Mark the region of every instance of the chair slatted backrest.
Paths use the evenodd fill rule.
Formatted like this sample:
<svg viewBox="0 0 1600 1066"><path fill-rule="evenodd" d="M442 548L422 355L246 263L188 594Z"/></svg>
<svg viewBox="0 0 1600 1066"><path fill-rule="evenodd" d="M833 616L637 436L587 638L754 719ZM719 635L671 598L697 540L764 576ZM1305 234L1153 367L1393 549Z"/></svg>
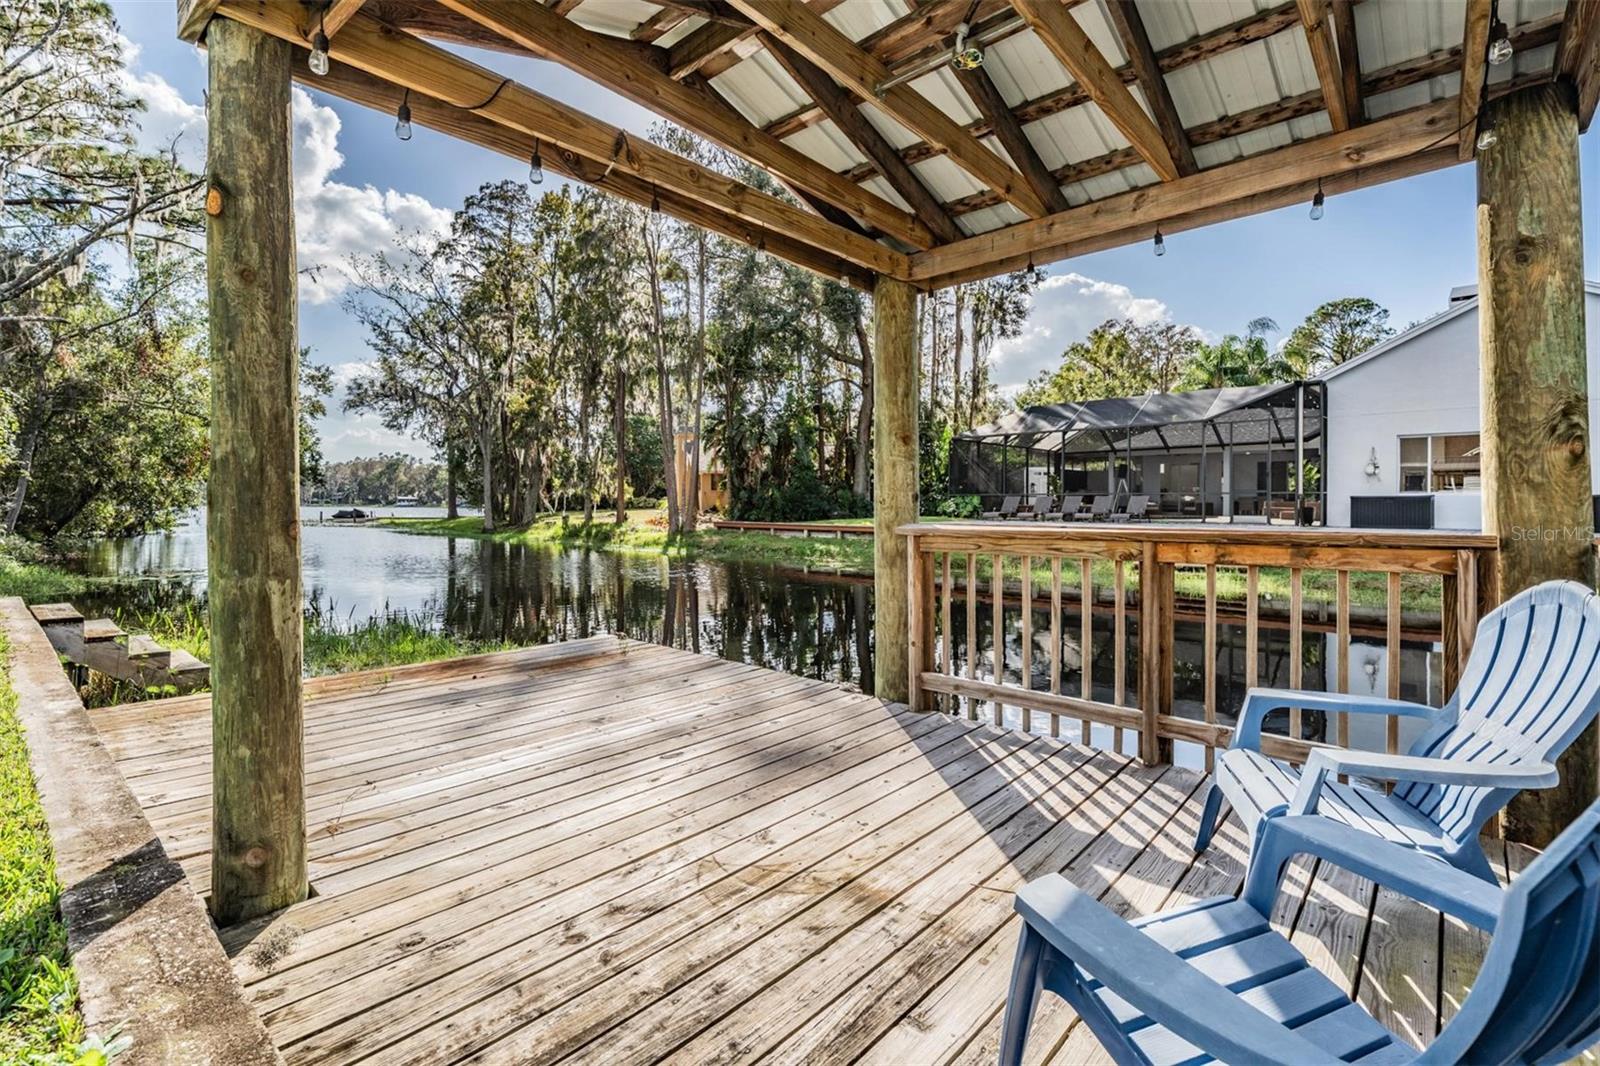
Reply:
<svg viewBox="0 0 1600 1066"><path fill-rule="evenodd" d="M1478 627L1472 653L1456 691L1438 723L1422 735L1409 750L1412 755L1498 765L1551 761L1575 739L1600 708L1600 599L1593 590L1575 582L1549 582L1518 594L1485 617ZM1470 839L1511 794L1492 786L1443 785L1412 782L1394 792L1457 841Z"/></svg>
<svg viewBox="0 0 1600 1066"><path fill-rule="evenodd" d="M1062 516L1070 517L1082 508L1085 497L1081 494L1075 495L1062 495L1060 506L1056 513Z"/></svg>
<svg viewBox="0 0 1600 1066"><path fill-rule="evenodd" d="M1046 494L1032 496L1032 512L1035 517L1043 516L1051 511L1053 500L1053 496Z"/></svg>
<svg viewBox="0 0 1600 1066"><path fill-rule="evenodd" d="M1597 801L1513 882L1506 895L1493 939L1468 999L1426 1054L1429 1062L1542 1063L1572 1060L1600 1034L1600 805Z"/></svg>

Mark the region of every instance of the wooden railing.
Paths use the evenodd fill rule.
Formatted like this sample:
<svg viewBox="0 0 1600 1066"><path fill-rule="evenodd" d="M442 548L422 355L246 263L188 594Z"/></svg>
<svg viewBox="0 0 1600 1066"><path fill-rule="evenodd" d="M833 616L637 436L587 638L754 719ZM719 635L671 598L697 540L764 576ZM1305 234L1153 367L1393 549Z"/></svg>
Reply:
<svg viewBox="0 0 1600 1066"><path fill-rule="evenodd" d="M1327 690L1350 691L1352 636L1381 640L1385 695L1401 697L1402 647L1407 641L1438 647L1442 676L1433 697L1439 703L1453 690L1482 611L1498 601L1485 558L1496 550L1493 537L1470 533L1119 524L1067 525L1038 522L949 522L901 526L909 542L909 703L918 709L990 717L994 723L1061 736L1064 718L1076 721L1076 738L1089 744L1094 724L1109 728L1109 745L1123 751L1125 737L1137 734L1137 753L1147 764L1171 761L1173 741L1198 744L1208 770L1215 750L1228 744L1237 700L1221 707L1218 683L1304 688L1308 627L1334 637L1333 663L1321 663ZM1311 730L1299 708L1291 708L1284 731L1272 722L1263 749L1298 762L1319 742L1350 744L1350 722L1344 713L1321 718ZM1219 663L1219 635L1225 625L1242 631L1243 668L1224 680ZM1287 647L1269 677L1263 677L1263 634L1286 634ZM1400 720L1390 716L1384 724L1382 745L1393 752L1401 745ZM1180 628L1198 648L1198 672L1179 656ZM1195 694L1182 715L1174 697L1180 674ZM1363 668L1375 689L1379 667L1374 659ZM1096 672L1096 658L1107 653L1111 661Z"/></svg>

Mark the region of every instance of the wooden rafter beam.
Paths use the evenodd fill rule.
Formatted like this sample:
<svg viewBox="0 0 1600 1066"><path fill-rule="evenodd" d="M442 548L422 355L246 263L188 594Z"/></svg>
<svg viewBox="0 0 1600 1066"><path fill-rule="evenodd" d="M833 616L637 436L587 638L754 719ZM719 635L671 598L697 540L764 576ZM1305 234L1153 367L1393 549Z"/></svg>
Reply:
<svg viewBox="0 0 1600 1066"><path fill-rule="evenodd" d="M721 23L706 23L671 46L668 59L668 74L674 78L682 78L701 71L712 61L754 34L754 29L744 29Z"/></svg>
<svg viewBox="0 0 1600 1066"><path fill-rule="evenodd" d="M903 209L858 186L790 146L756 128L720 96L671 79L660 66L660 50L588 31L536 4L512 4L497 0L441 0L441 5L537 53L545 56L701 135L796 186L818 196L885 233L920 249L937 243L928 228Z"/></svg>
<svg viewBox="0 0 1600 1066"><path fill-rule="evenodd" d="M361 13L351 20L333 43L333 57L394 84L396 100L402 87L432 97L540 139L544 143L611 171L618 170L664 191L669 190L764 228L785 232L876 272L903 277L908 267L906 256L877 242L835 226L791 204L765 194L515 82ZM246 0L224 0L217 13L304 47L305 39L298 9Z"/></svg>
<svg viewBox="0 0 1600 1066"><path fill-rule="evenodd" d="M221 0L178 0L177 11L177 28L179 38L186 41L198 41L203 35L205 27L213 16Z"/></svg>
<svg viewBox="0 0 1600 1066"><path fill-rule="evenodd" d="M1357 128L1306 141L1158 185L1093 202L1046 218L1023 223L912 256L911 279L927 283L961 271L986 268L1031 255L1044 262L1050 249L1121 231L1141 228L1147 234L1173 217L1219 206L1257 194L1304 187L1341 173L1398 160L1450 143L1454 135L1457 101L1452 98Z"/></svg>
<svg viewBox="0 0 1600 1066"><path fill-rule="evenodd" d="M1054 1L1016 0L1015 7L1047 48L1080 84L1109 120L1129 141L1163 181L1171 181L1180 176L1179 167L1156 124L1133 97L1127 86L1067 9Z"/></svg>
<svg viewBox="0 0 1600 1066"><path fill-rule="evenodd" d="M808 95L826 112L843 135L865 155L875 169L910 206L920 221L942 242L958 240L965 235L939 201L857 106L857 101L823 70L776 39L763 35L763 43L773 57Z"/></svg>
<svg viewBox="0 0 1600 1066"><path fill-rule="evenodd" d="M633 40L652 43L679 26L690 17L682 11L663 7L633 30L629 35Z"/></svg>
<svg viewBox="0 0 1600 1066"><path fill-rule="evenodd" d="M876 275L825 250L783 232L758 226L667 189L659 189L619 169L610 170L566 152L549 152L543 159L548 171L591 185L643 207L657 201L665 213L759 248L832 279L846 279L859 288L870 290ZM414 123L521 161L527 159L535 146L532 136L414 91L409 99ZM361 70L335 61L326 77L314 77L301 65L294 66L295 77L311 88L378 110L388 110L394 95L393 86Z"/></svg>
<svg viewBox="0 0 1600 1066"><path fill-rule="evenodd" d="M988 74L982 67L971 69L955 69L955 76L1014 164L1051 213L1065 210L1069 205L1057 182Z"/></svg>
<svg viewBox="0 0 1600 1066"><path fill-rule="evenodd" d="M1568 0L1554 63L1556 77L1573 85L1577 94L1580 131L1587 130L1600 102L1600 0Z"/></svg>
<svg viewBox="0 0 1600 1066"><path fill-rule="evenodd" d="M1365 120L1362 92L1362 77L1354 11L1357 0L1332 0L1331 12L1337 48L1341 63L1342 89L1346 104L1346 110L1352 125L1361 125Z"/></svg>
<svg viewBox="0 0 1600 1066"><path fill-rule="evenodd" d="M1346 103L1340 59L1334 34L1330 12L1330 0L1297 0L1298 7L1307 42L1324 98L1331 125L1335 132L1347 131L1351 125L1350 114Z"/></svg>
<svg viewBox="0 0 1600 1066"><path fill-rule="evenodd" d="M331 0L322 17L322 28L331 39L362 7L366 0Z"/></svg>
<svg viewBox="0 0 1600 1066"><path fill-rule="evenodd" d="M1135 0L1107 0L1106 10L1129 58L1129 66L1133 69L1165 144L1181 175L1194 174L1198 169L1191 146Z"/></svg>
<svg viewBox="0 0 1600 1066"><path fill-rule="evenodd" d="M1494 0L1468 0L1465 8L1459 97L1458 124L1462 131L1458 144L1458 158L1465 160L1471 158L1475 151L1478 116L1482 105L1487 67L1487 48Z"/></svg>
<svg viewBox="0 0 1600 1066"><path fill-rule="evenodd" d="M883 112L945 150L951 160L987 186L994 188L1030 217L1039 217L1048 213L1039 198L1017 172L964 131L962 126L909 86L887 84L892 76L887 66L797 0L731 0L732 5L770 34L779 39L845 84L863 99L875 99Z"/></svg>

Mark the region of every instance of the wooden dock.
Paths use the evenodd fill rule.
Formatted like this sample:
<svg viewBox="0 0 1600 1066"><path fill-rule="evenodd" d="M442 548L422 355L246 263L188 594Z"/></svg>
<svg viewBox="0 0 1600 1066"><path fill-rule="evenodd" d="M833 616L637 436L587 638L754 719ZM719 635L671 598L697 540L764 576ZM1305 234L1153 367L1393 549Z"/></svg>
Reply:
<svg viewBox="0 0 1600 1066"><path fill-rule="evenodd" d="M266 923L223 934L236 969L287 1061L417 1063L871 1062L992 1063L1016 930L1011 893L1026 880L1059 870L1123 913L1144 913L1240 888L1246 844L1232 819L1207 855L1190 853L1204 782L1196 772L887 704L833 685L650 645L600 638L445 663L307 682L306 757L312 898ZM1276 916L1298 945L1402 1037L1426 1042L1459 1002L1476 969L1484 939L1424 908L1327 867L1294 871ZM94 711L95 722L166 846L201 892L206 891L210 819L210 722L207 697L194 696ZM1096 1042L1058 1002L1048 1003L1034 1028L1032 1059L1063 1064L1106 1061Z"/></svg>

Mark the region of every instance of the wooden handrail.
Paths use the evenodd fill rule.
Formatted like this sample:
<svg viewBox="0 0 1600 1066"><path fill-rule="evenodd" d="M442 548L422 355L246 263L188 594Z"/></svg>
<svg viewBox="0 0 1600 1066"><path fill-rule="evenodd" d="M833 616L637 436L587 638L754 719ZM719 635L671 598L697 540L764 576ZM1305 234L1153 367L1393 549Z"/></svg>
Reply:
<svg viewBox="0 0 1600 1066"><path fill-rule="evenodd" d="M1371 574L1369 590L1381 590L1388 696L1399 695L1402 581L1439 580L1439 639L1443 642L1446 686L1453 689L1482 611L1493 604L1492 569L1483 563L1496 549L1495 537L1472 532L1192 526L1139 524L957 521L901 525L909 546L909 692L912 707L977 716L980 702L992 706L994 722L1033 731L1035 713L1046 716L1051 735L1060 735L1061 718L1078 718L1085 743L1092 723L1108 726L1119 751L1127 729L1139 733L1138 754L1149 765L1170 761L1173 740L1201 744L1207 768L1232 732L1218 721L1218 626L1238 623L1238 611L1219 617L1222 577L1243 572L1246 684L1257 683L1262 621L1260 571L1287 569L1291 688L1301 685L1309 572L1330 570L1337 658L1327 673L1330 688L1349 690L1352 574ZM1174 714L1178 573L1193 572L1202 592L1201 718ZM1095 611L1110 615L1110 699L1096 698L1092 679ZM1067 690L1069 631L1063 620L1063 575L1079 584L1077 692ZM1267 751L1299 762L1321 741L1305 739L1300 708L1290 708L1289 733L1266 738ZM1137 699L1127 693L1127 619L1138 618ZM1328 739L1348 743L1349 726L1342 714L1328 725ZM979 599L988 599L989 643L979 644ZM1399 746L1398 720L1389 720L1384 732L1389 751ZM1008 663L1006 633L1020 635L1020 655ZM1048 654L1036 655L1034 640L1047 633ZM1110 575L1095 595L1096 563ZM1020 667L1018 680L1007 680L1007 666Z"/></svg>

